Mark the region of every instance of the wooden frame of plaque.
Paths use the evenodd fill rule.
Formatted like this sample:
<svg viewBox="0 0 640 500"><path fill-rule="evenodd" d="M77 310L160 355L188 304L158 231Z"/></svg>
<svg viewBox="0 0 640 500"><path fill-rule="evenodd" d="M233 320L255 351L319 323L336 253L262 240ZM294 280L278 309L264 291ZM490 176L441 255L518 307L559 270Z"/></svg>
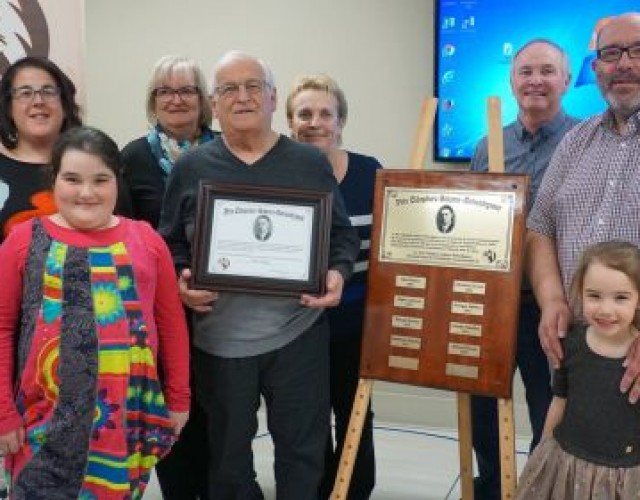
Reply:
<svg viewBox="0 0 640 500"><path fill-rule="evenodd" d="M506 398L511 396L522 273L527 197L529 180L527 176L483 173L385 169L378 172L376 181L367 302L360 371L362 377Z"/></svg>

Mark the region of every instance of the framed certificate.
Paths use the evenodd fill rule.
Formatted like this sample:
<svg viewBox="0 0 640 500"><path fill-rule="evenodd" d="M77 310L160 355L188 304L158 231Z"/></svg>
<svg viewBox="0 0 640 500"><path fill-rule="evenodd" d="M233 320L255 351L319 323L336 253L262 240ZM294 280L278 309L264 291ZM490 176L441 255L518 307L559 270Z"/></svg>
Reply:
<svg viewBox="0 0 640 500"><path fill-rule="evenodd" d="M199 188L194 240L192 250L192 288L296 296L305 293L321 295L325 293L325 281L328 264L332 195L328 192L264 186L229 184L201 180Z"/></svg>

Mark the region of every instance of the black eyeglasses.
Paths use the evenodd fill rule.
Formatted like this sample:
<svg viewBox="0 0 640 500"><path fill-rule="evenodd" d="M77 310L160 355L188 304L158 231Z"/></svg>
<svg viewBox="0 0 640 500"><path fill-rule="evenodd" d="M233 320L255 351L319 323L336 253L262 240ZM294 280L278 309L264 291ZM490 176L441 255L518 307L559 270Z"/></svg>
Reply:
<svg viewBox="0 0 640 500"><path fill-rule="evenodd" d="M155 98L162 101L170 101L176 94L181 100L185 100L193 98L199 95L199 89L197 86L190 85L182 87L174 88L165 86L156 88L152 91Z"/></svg>
<svg viewBox="0 0 640 500"><path fill-rule="evenodd" d="M61 92L58 87L50 85L46 85L38 89L28 86L22 86L11 90L11 94L14 100L24 102L29 102L35 99L38 94L43 101L48 102L58 99Z"/></svg>
<svg viewBox="0 0 640 500"><path fill-rule="evenodd" d="M622 56L625 52L630 59L640 59L640 43L636 43L627 47L615 46L606 47L597 50L597 58L604 62L616 62L621 59Z"/></svg>

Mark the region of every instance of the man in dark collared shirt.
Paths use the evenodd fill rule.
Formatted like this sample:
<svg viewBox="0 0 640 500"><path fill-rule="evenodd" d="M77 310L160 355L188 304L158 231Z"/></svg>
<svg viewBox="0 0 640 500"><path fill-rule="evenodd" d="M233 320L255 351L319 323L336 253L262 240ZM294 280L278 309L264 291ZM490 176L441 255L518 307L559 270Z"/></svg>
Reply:
<svg viewBox="0 0 640 500"><path fill-rule="evenodd" d="M511 71L511 87L518 104L519 113L516 120L504 128L504 155L506 173L529 174L531 183L528 204L530 210L545 171L556 147L566 132L576 124L577 120L565 114L561 107L561 100L570 82L570 70L567 56L563 49L549 40L535 39L524 45L514 56ZM531 450L537 444L541 436L547 411L551 398L549 365L539 342L537 331L541 313L526 280L523 284L518 331L516 360L524 385L533 437L531 444ZM495 398L472 396L473 443L480 475L474 480L475 500L498 500L500 496L500 471L497 405ZM470 166L471 171L488 171L487 138L478 144Z"/></svg>

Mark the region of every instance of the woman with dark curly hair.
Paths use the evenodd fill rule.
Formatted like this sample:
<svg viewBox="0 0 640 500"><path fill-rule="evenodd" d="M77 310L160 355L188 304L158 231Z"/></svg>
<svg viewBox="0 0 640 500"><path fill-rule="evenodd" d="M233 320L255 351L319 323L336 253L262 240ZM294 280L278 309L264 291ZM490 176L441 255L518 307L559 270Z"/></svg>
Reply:
<svg viewBox="0 0 640 500"><path fill-rule="evenodd" d="M67 129L81 124L78 106L75 101L76 88L73 83L55 63L41 57L25 57L10 65L0 80L0 161L0 243L13 225L39 215L52 214L55 209L44 170L50 159L53 145L61 134Z"/></svg>

